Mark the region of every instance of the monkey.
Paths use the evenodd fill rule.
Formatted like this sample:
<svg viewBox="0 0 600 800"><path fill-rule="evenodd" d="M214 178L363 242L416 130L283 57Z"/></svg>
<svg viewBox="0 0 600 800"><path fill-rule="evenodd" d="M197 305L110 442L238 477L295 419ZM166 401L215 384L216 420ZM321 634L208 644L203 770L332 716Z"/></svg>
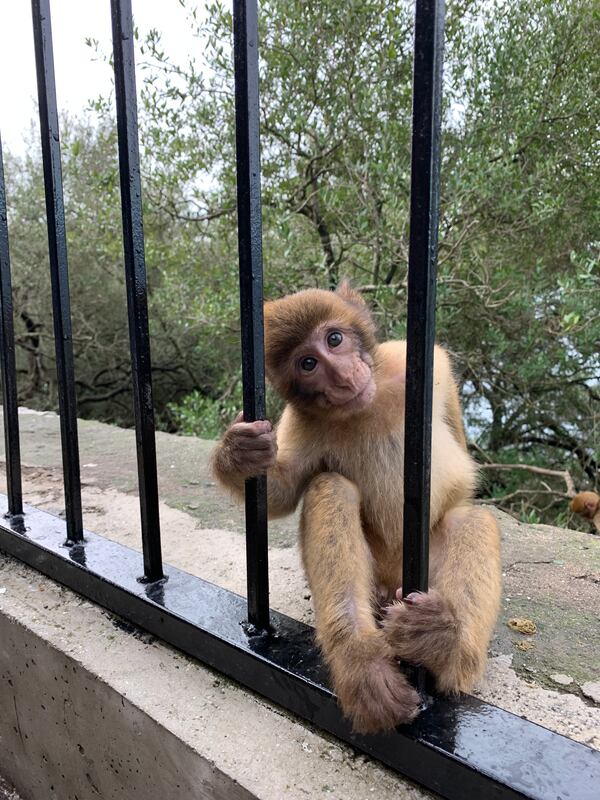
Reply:
<svg viewBox="0 0 600 800"><path fill-rule="evenodd" d="M362 296L345 281L334 291L309 289L265 303L265 365L268 380L287 403L275 428L269 420L245 422L241 412L219 441L212 456L213 471L219 483L242 500L246 478L266 473L269 518L292 514L302 498L299 538L302 558L314 605L317 641L330 672L333 688L342 710L358 734L385 731L413 720L420 710L420 697L399 666L399 662L422 665L433 675L438 691L452 693L471 690L484 670L489 642L499 610L501 578L499 529L491 512L472 503L477 470L467 450L458 392L447 351L435 345L433 394L430 553L430 589L402 596L405 345L404 341L377 342L374 320Z"/></svg>
<svg viewBox="0 0 600 800"><path fill-rule="evenodd" d="M596 532L600 534L600 497L595 491L584 491L576 494L570 502L569 506L571 511L579 514L585 518L591 520Z"/></svg>

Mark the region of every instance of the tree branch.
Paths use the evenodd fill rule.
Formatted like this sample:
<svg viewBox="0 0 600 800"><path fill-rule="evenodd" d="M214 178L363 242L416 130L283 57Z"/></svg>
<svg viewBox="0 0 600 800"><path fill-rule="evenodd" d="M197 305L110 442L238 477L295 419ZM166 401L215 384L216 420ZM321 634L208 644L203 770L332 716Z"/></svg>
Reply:
<svg viewBox="0 0 600 800"><path fill-rule="evenodd" d="M485 464L478 464L478 468L484 470L524 470L536 474L546 475L559 478L565 481L567 490L565 496L571 498L575 496L576 492L573 479L568 470L561 471L523 464L487 463ZM536 490L520 490L504 497L499 499L503 500L521 492L528 492L541 493ZM495 500L490 498L488 502L495 502Z"/></svg>

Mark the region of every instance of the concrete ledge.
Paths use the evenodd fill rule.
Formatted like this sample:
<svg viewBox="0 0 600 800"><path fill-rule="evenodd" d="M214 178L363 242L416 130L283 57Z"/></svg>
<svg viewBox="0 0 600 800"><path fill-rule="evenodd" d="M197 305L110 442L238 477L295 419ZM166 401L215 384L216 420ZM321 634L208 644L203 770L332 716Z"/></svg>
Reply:
<svg viewBox="0 0 600 800"><path fill-rule="evenodd" d="M161 725L158 721L128 700L112 686L15 620L0 614L0 664L2 681L11 689L0 694L0 733L2 770L20 790L24 797L33 800L81 800L85 798L157 800L172 797L214 798L218 800L246 800L255 796Z"/></svg>
<svg viewBox="0 0 600 800"><path fill-rule="evenodd" d="M401 798L421 799L431 797L365 757L303 723L12 559L0 555L0 773L13 780L25 800L97 800L101 798L185 800L189 798L256 797L262 800ZM600 750L600 706L581 693L580 686L598 680L600 540L582 533L541 526L522 525L501 514L505 579L503 606L485 679L477 693L483 699ZM245 590L245 547L240 510L216 492L205 465L211 443L161 434L157 439L161 472L161 520L164 558L169 563L242 595ZM85 421L79 430L83 470L83 502L86 527L130 547L139 548L139 504L136 496L120 490L136 487L133 432ZM21 422L25 500L55 515L63 510L58 421L55 415L24 413ZM303 575L292 520L275 532L270 552L272 607L303 621L313 623L310 595ZM522 651L522 635L507 629L506 619L522 615L535 621L539 631ZM130 775L131 758L139 759Z"/></svg>
<svg viewBox="0 0 600 800"><path fill-rule="evenodd" d="M179 800L206 798L217 800L328 798L404 798L416 800L431 797L368 759L314 731L227 680L8 557L0 556L0 713L0 769L27 800Z"/></svg>

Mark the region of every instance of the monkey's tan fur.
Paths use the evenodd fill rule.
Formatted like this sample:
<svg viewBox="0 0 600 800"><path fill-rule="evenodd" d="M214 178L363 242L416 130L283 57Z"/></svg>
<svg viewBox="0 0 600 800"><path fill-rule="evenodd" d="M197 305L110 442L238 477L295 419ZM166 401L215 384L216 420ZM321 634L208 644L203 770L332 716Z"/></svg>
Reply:
<svg viewBox="0 0 600 800"><path fill-rule="evenodd" d="M344 284L336 293L311 290L266 304L266 359L269 378L288 402L277 428L271 467L267 470L269 514L273 518L291 513L304 495L300 534L303 559L315 606L317 638L331 672L334 687L342 707L358 732L386 730L417 715L419 698L398 667L396 659L425 665L434 675L440 691L470 691L484 669L489 641L499 608L500 588L499 530L491 514L471 504L477 471L467 452L458 394L447 354L440 346L435 349L432 445L430 571L430 592L395 601L402 577L405 342L376 343L372 319L361 297ZM317 409L294 390L293 354L317 326L330 322L344 330L351 328L362 357L371 365L377 391L369 406L350 416ZM219 480L241 497L247 472L233 433L227 432L214 453L214 471Z"/></svg>
<svg viewBox="0 0 600 800"><path fill-rule="evenodd" d="M596 492L590 491L584 491L577 494L569 503L571 511L581 515L585 518L591 520L596 531L600 534L600 497Z"/></svg>

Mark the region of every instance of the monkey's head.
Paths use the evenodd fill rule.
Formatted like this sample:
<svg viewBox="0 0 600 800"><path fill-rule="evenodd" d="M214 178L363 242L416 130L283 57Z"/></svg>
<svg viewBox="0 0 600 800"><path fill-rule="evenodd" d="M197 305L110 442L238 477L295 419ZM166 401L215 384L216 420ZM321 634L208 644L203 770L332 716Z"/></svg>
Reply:
<svg viewBox="0 0 600 800"><path fill-rule="evenodd" d="M345 417L362 411L372 403L376 390L373 368L377 344L373 319L362 297L350 287L347 282L343 282L335 292L313 289L302 291L265 304L265 342L266 370L269 380L282 397L304 412Z"/></svg>
<svg viewBox="0 0 600 800"><path fill-rule="evenodd" d="M585 518L592 519L600 509L600 496L592 491L584 491L576 494L569 504L571 511L580 514Z"/></svg>

